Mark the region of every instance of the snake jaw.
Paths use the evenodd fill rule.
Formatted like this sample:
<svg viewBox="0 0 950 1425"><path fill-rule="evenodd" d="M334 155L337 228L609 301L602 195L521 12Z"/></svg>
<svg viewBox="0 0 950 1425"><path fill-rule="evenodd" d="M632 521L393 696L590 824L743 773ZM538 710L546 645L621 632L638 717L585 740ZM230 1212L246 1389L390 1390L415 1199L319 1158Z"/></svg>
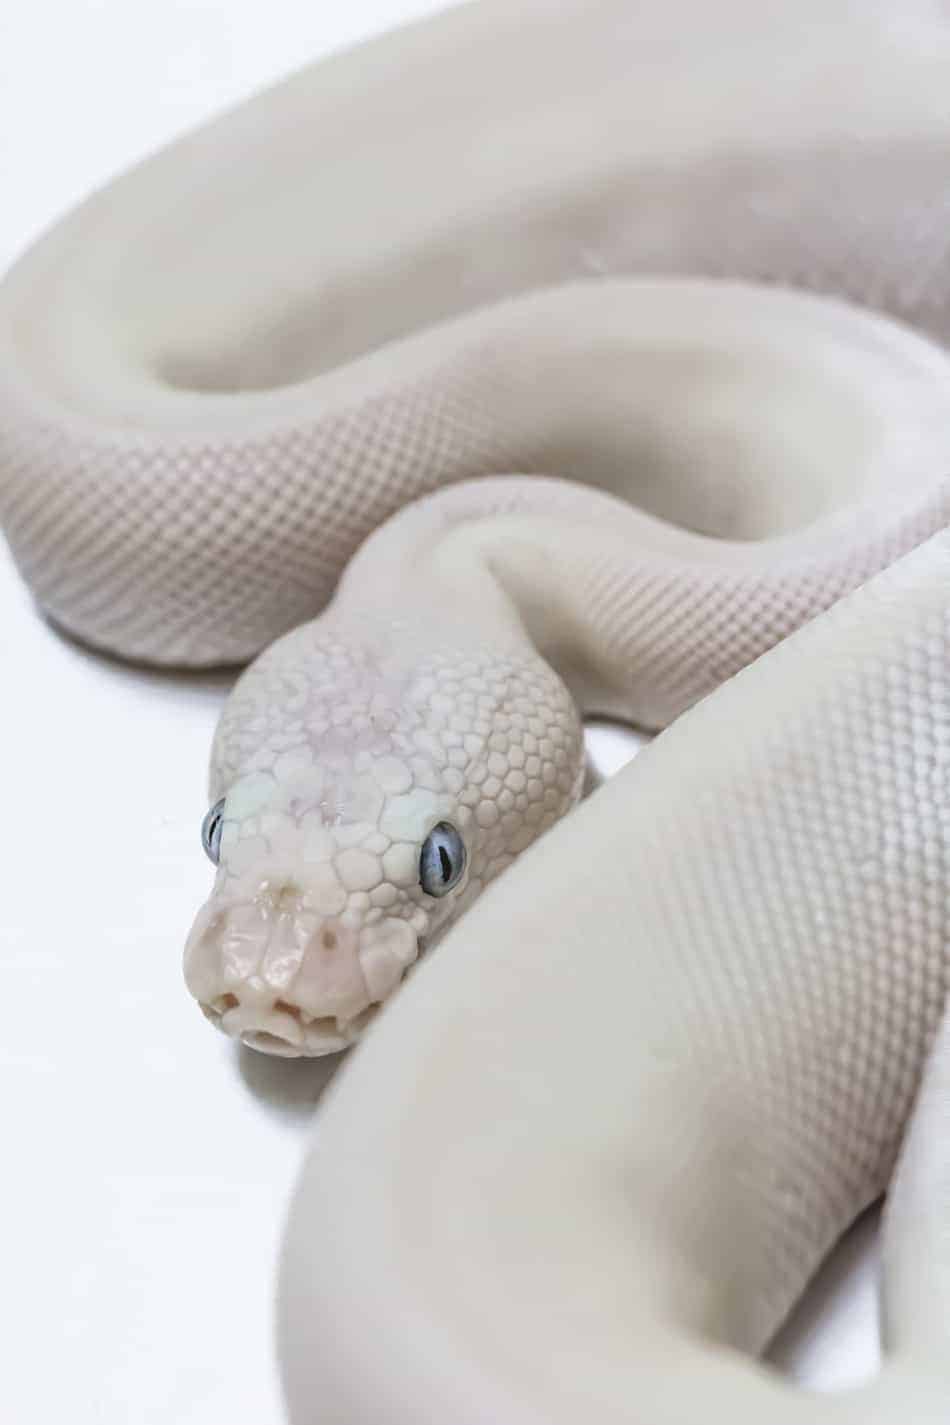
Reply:
<svg viewBox="0 0 950 1425"><path fill-rule="evenodd" d="M273 897L225 904L214 895L199 913L185 948L185 983L207 1018L224 1033L255 1049L285 1057L321 1055L336 1052L355 1042L419 954L419 939L409 922L394 916L357 927L340 917L318 917L301 900L291 905L285 891L275 911Z"/></svg>
<svg viewBox="0 0 950 1425"><path fill-rule="evenodd" d="M268 1010L253 1005L250 1010L232 994L226 994L211 1004L200 1003L200 1008L207 1019L224 1033L250 1048L278 1057L317 1057L342 1051L356 1041L378 1012L380 1005L371 1004L347 1022L331 1016L312 1017L292 1002L276 1000Z"/></svg>

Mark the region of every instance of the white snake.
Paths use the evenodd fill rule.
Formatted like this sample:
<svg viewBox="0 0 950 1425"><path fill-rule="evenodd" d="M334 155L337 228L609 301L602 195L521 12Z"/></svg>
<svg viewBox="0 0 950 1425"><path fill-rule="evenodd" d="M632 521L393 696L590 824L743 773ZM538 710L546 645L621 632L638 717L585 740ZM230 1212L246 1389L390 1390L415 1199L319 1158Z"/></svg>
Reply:
<svg viewBox="0 0 950 1425"><path fill-rule="evenodd" d="M950 1028L942 1032L907 1130L950 973L950 361L938 343L950 341L950 14L943 0L495 3L485 0L316 66L172 146L91 198L29 251L0 288L0 517L18 563L49 615L82 638L131 658L190 665L244 660L292 627L237 683L214 743L211 801L224 798L217 879L185 953L189 987L223 1029L272 1052L320 1053L352 1041L420 952L580 794L583 713L594 710L669 729L634 763L548 834L466 915L373 1030L334 1090L290 1213L281 1284L282 1360L291 1419L341 1425L767 1422L771 1425L922 1425L950 1420ZM890 1179L903 1140L887 1221L886 1363L879 1381L839 1399L807 1398L753 1363L831 1242Z"/></svg>

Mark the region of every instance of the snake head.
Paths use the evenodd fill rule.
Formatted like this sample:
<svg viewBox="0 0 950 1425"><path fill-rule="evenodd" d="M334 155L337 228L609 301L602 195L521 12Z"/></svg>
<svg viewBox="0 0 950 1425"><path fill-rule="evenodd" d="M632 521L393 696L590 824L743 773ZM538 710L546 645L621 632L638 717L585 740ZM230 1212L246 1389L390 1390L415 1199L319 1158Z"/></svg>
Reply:
<svg viewBox="0 0 950 1425"><path fill-rule="evenodd" d="M298 747L276 757L272 770L251 772L237 780L221 803L217 877L212 895L197 917L186 947L185 980L211 1021L251 1046L284 1055L325 1053L344 1048L355 1039L467 893L469 864L463 833L458 832L456 866L443 850L446 892L425 876L426 846L459 813L451 794L415 784L409 766L393 756L356 755L355 765L330 767L325 754L319 763L309 748ZM428 783L436 782L434 769L429 768Z"/></svg>
<svg viewBox="0 0 950 1425"><path fill-rule="evenodd" d="M472 688L447 674L454 660L431 654L408 667L380 651L339 644L319 620L275 644L239 681L219 724L212 765L215 884L192 929L185 951L185 981L207 1016L221 1029L257 1049L288 1056L330 1053L352 1044L419 957L495 875L571 805L581 786L582 734L573 706L547 666L515 672L490 660L464 662Z"/></svg>

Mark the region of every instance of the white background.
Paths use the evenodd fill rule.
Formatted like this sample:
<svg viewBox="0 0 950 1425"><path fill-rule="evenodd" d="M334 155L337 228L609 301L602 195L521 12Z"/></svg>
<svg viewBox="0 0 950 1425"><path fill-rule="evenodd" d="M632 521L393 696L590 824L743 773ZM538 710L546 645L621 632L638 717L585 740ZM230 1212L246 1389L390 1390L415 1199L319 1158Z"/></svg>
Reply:
<svg viewBox="0 0 950 1425"><path fill-rule="evenodd" d="M198 844L207 750L227 679L151 674L119 666L71 645L47 627L30 604L0 544L0 1078L3 1112L0 1202L0 1414L17 1425L135 1421L145 1425L276 1425L282 1417L272 1346L273 1270L284 1206L328 1064L266 1060L216 1036L184 993L179 965L184 934L211 878ZM347 5L283 0L4 0L0 18L0 267L66 207L127 164L220 107L328 49L438 5L432 0L348 0ZM872 1371L876 1357L874 1222L852 1234L789 1329L776 1353L781 1363L814 1385L842 1385ZM594 735L595 760L607 771L631 753L633 740L608 730Z"/></svg>

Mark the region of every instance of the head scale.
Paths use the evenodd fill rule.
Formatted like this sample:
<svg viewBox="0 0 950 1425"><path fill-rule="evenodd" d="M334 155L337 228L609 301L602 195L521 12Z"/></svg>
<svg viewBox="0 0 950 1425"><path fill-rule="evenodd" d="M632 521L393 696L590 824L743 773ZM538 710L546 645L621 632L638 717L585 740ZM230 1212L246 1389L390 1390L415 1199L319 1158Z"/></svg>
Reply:
<svg viewBox="0 0 950 1425"><path fill-rule="evenodd" d="M210 1019L251 1046L286 1055L327 1053L352 1043L414 962L497 874L575 801L580 789L582 734L573 705L559 680L541 660L434 649L406 664L373 648L336 637L324 618L282 639L240 678L221 719L213 753L212 804L203 828L204 846L218 866L213 893L197 917L186 948L185 981Z"/></svg>

